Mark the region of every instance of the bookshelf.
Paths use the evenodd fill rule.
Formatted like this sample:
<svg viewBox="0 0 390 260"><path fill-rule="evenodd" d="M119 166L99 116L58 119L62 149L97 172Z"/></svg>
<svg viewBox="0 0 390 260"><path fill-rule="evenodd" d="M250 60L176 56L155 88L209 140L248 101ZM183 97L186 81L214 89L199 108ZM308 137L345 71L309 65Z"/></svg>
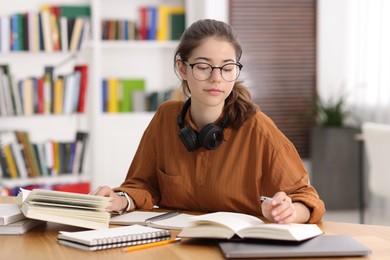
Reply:
<svg viewBox="0 0 390 260"><path fill-rule="evenodd" d="M35 112L30 115L26 115L25 110L22 114L14 115L4 115L0 116L0 131L13 131L18 130L27 132L32 143L41 143L49 141L60 142L71 142L75 140L76 132L81 131L90 132L90 119L88 115L89 109L87 106L85 112L81 113L72 112L68 114L60 113L62 114L47 113L39 114ZM0 49L0 64L7 64L14 78L14 83L31 77L39 79L43 74L45 66L53 66L55 79L58 75L66 75L72 72L76 65L84 64L88 65L92 62L91 55L91 44L85 40L81 50L77 52L73 52L66 50L57 50L50 52L46 50L35 50L25 49L13 50L10 46L8 50ZM90 158L88 144L85 156L82 174L72 174L63 172L59 172L53 176L39 176L27 178L0 178L0 187L3 191L8 190L12 192L13 188L31 186L49 187L71 185L82 185L75 191L84 192L88 192L90 179ZM18 14L37 14L42 11L42 6L69 5L76 5L89 6L91 1L83 0L60 0L55 2L44 0L34 0L28 1L16 0L11 3L5 0L0 0L0 17L11 16ZM1 30L1 42L3 43L5 36ZM88 106L89 99L85 102Z"/></svg>
<svg viewBox="0 0 390 260"><path fill-rule="evenodd" d="M59 64L68 59L66 64L58 68L58 72L67 71L76 64L81 63L89 64L89 76L86 112L82 114L62 115L44 115L0 117L0 130L15 128L21 128L29 130L33 140L40 140L44 138L66 139L74 136L75 131L82 130L90 133L87 154L85 172L82 176L73 178L65 177L42 178L34 180L23 180L23 183L35 182L51 184L85 181L91 181L91 190L100 185L118 186L122 183L144 130L155 113L146 111L110 114L102 112L102 79L110 77L127 78L145 78L145 87L147 92L166 90L172 88L177 88L180 82L173 70L173 54L178 42L169 40L165 41L145 40L123 41L125 40L107 41L101 39L101 22L105 19L138 19L138 11L140 6L150 6L167 5L182 6L186 8L186 25L200 18L213 18L227 21L228 0L209 1L205 0L61 0L53 2L48 0L12 1L0 0L1 9L0 15L29 10L38 10L39 6L46 4L90 5L92 38L83 44L82 48L73 59L70 52L32 53L27 51L0 53L0 64L5 63L10 64L13 73L19 77L25 77L42 73L44 66L48 64ZM13 181L8 185L17 185L17 181Z"/></svg>

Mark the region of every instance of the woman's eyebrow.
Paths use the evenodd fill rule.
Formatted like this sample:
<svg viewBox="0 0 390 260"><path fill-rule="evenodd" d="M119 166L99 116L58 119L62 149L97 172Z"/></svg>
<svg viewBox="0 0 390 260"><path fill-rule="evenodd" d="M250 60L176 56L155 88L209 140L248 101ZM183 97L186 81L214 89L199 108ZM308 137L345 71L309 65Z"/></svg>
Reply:
<svg viewBox="0 0 390 260"><path fill-rule="evenodd" d="M210 58L204 57L198 57L193 60L195 61L205 61L210 62L211 60ZM227 59L222 61L223 63L230 62L235 62L235 60L233 59Z"/></svg>
<svg viewBox="0 0 390 260"><path fill-rule="evenodd" d="M210 58L202 57L198 57L193 60L196 61L202 60L210 62L212 60Z"/></svg>

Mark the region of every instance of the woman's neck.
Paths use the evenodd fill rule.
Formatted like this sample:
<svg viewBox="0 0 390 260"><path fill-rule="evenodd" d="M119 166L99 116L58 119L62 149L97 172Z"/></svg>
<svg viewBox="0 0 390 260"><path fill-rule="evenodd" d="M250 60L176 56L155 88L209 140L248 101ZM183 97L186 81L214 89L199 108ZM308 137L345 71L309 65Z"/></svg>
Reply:
<svg viewBox="0 0 390 260"><path fill-rule="evenodd" d="M223 108L223 105L218 107L218 106L212 107L214 106L206 106L201 104L191 103L190 112L192 120L198 128L199 130L201 129L206 125L210 123L214 123L220 116L222 112Z"/></svg>

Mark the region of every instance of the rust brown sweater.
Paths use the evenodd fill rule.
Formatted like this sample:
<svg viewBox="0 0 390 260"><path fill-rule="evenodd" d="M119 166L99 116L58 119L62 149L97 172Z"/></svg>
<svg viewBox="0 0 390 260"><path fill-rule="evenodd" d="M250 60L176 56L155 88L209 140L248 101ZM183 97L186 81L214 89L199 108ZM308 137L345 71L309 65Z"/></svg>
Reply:
<svg viewBox="0 0 390 260"><path fill-rule="evenodd" d="M224 141L216 150L208 150L201 148L194 152L188 152L178 136L179 129L176 120L184 103L180 101L168 101L160 106L151 122L145 131L124 182L121 186L115 189L127 192L134 201L137 208L151 208L154 204L162 207L204 212L227 211L241 212L253 215L261 215L260 195L272 197L277 191L284 191L295 201L303 202L311 211L310 223L319 221L325 212L324 204L313 187L309 183L308 176L301 159L292 143L280 132L271 119L261 112L248 120L244 124L238 131L227 128L224 133ZM196 129L187 112L185 123Z"/></svg>

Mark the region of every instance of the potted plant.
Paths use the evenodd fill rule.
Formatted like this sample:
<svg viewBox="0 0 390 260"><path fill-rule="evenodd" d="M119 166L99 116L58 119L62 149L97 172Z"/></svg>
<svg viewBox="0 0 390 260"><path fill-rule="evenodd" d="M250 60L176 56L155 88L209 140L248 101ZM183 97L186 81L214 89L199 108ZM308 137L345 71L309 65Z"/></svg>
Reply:
<svg viewBox="0 0 390 260"><path fill-rule="evenodd" d="M346 110L344 96L342 96L335 100L332 99L327 102L321 101L321 99L317 97L315 101L314 107L316 123L318 126L327 127L342 127L346 118L350 115L349 110Z"/></svg>
<svg viewBox="0 0 390 260"><path fill-rule="evenodd" d="M352 112L347 109L344 96L339 97L325 102L317 98L315 102L315 119L316 125L312 128L310 140L311 173L312 183L316 188L320 196L324 201L327 209L347 209L356 208L360 205L358 199L359 195L359 142L356 137L360 130L356 128L345 125L346 119L353 116Z"/></svg>

